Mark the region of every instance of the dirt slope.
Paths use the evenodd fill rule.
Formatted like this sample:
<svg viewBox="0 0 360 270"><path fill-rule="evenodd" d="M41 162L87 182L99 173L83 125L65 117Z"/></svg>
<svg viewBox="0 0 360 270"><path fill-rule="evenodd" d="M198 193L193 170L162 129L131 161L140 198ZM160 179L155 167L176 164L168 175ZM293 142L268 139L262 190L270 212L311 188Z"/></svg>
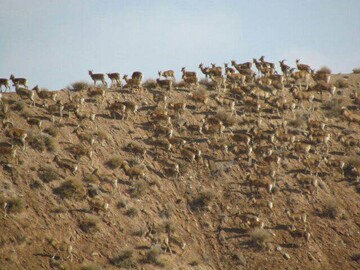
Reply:
<svg viewBox="0 0 360 270"><path fill-rule="evenodd" d="M192 163L185 159L178 145L170 151L160 147L156 152L151 139L165 135L155 135L148 114L155 110L154 89L134 90L135 95L126 90L108 90L103 104L100 97L88 97L85 91L70 94L85 97L81 112L98 114L95 121L83 120L79 128L79 121L72 113L69 119L65 111L62 121L57 113L53 124L49 114L37 98L35 107L30 106L28 101L22 101L24 108L19 104L20 98L14 93L2 95L9 99L10 109L8 120L29 133L25 150L17 142L17 158L0 155L0 269L82 269L154 269L359 269L360 243L360 198L359 194L360 150L359 123L345 121L339 107L346 106L355 114L358 107L351 98L354 90L359 91L360 74L348 74L347 84L339 88L333 98L325 92L323 104L315 92L314 111L308 111L310 105L304 100L304 110L299 103L293 113L288 107L284 109L288 133L294 135L297 142L312 146L307 157L303 152L295 153L292 142L281 142L277 137L272 144L268 136L279 130L283 134L282 115L270 103L260 98L262 123L258 124L259 112L239 99L236 104L237 114L232 130L234 134L250 132L254 152L249 157L247 144L236 145L227 126L221 139L229 148L228 153L210 150L206 139L213 138L211 134L190 133L182 124L186 121L191 124L200 123L206 114L215 114L220 105L211 97L206 107L187 99L188 89L173 90L169 101L185 101L189 104L180 118L170 109L175 136L183 138L190 145L202 151L202 158ZM90 147L90 143L80 139L75 130L94 138L92 162L87 156L81 157L78 171L73 175L69 170L61 168L54 160L55 155L75 161L74 157L67 149L76 143ZM139 105L138 118L130 114L128 119L121 120L121 112L115 120L110 117L106 101L112 102L117 99L133 101ZM328 144L312 141L304 117L307 113L312 119L326 123L325 131L332 135ZM114 155L145 171L145 176L138 179L130 179L121 168L111 169L107 163ZM136 142L148 149L145 158L124 148L131 142ZM30 126L26 121L27 116L42 118L43 136L36 126ZM49 167L59 176L48 182L44 177L44 169ZM179 178L171 170L170 161L181 165ZM69 100L67 91L58 91L58 99L65 103ZM4 127L0 133L0 142L9 141ZM287 87L284 94L289 104L294 100ZM262 149L269 145L273 152L269 157ZM46 127L56 130L56 136L47 135ZM162 240L168 236L172 255ZM258 190L249 188L252 181L261 185ZM69 180L74 185L64 191L64 183ZM336 82L346 75L333 75L332 81ZM266 183L276 183L270 193ZM217 93L209 86L210 97ZM274 162L277 156L282 160L278 163ZM306 223L300 219L305 213ZM122 253L122 259L113 260ZM345 162L343 170L338 164ZM258 132L249 131L253 126ZM123 250L130 250L127 257Z"/></svg>

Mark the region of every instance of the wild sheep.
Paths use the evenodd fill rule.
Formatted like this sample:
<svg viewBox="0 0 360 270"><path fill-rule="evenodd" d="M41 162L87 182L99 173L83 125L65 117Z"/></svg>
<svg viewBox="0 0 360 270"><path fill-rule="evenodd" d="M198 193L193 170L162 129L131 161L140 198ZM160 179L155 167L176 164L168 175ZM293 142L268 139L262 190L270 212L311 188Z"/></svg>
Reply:
<svg viewBox="0 0 360 270"><path fill-rule="evenodd" d="M0 156L9 157L9 156L15 159L17 151L13 144L4 142L1 142L0 145Z"/></svg>
<svg viewBox="0 0 360 270"><path fill-rule="evenodd" d="M141 80L140 80L136 78L130 78L129 80L128 75L124 75L123 78L124 79L126 83L125 87L129 87L130 89L134 88L139 89L141 88Z"/></svg>
<svg viewBox="0 0 360 270"><path fill-rule="evenodd" d="M164 71L159 71L158 73L159 75L159 79L162 75L165 78L171 78L174 82L175 80L175 72L172 70L168 70Z"/></svg>
<svg viewBox="0 0 360 270"><path fill-rule="evenodd" d="M121 102L122 106L121 108L122 116L122 120L130 118L129 117L130 112L131 113L135 116L133 117L139 117L137 113L138 113L138 105L131 101L123 101L125 102Z"/></svg>
<svg viewBox="0 0 360 270"><path fill-rule="evenodd" d="M237 64L236 61L232 60L231 62L232 66L236 68L238 71L246 69L251 69L252 67L252 62L248 62L240 64Z"/></svg>
<svg viewBox="0 0 360 270"><path fill-rule="evenodd" d="M2 86L6 87L5 88L5 91L8 90L10 91L10 88L8 79L4 78L0 78L0 92L2 92Z"/></svg>
<svg viewBox="0 0 360 270"><path fill-rule="evenodd" d="M308 91L313 91L320 92L321 96L321 101L323 101L323 92L325 91L330 93L330 98L335 94L336 90L336 86L332 84L329 84L323 81L319 81L315 86L311 87Z"/></svg>
<svg viewBox="0 0 360 270"><path fill-rule="evenodd" d="M10 122L5 122L3 126L5 134L5 136L9 137L12 140L17 140L21 142L23 146L24 151L26 147L25 141L26 143L26 138L28 137L28 133L24 130L23 129L15 128L13 124Z"/></svg>
<svg viewBox="0 0 360 270"><path fill-rule="evenodd" d="M96 82L98 81L103 82L101 83L105 86L107 86L107 83L105 79L105 74L99 73L93 73L93 71L91 70L89 70L88 73L93 81L94 81L94 86L96 86Z"/></svg>
<svg viewBox="0 0 360 270"><path fill-rule="evenodd" d="M132 74L131 80L132 79L139 82L139 86L141 84L143 77L143 73L139 71L134 71Z"/></svg>
<svg viewBox="0 0 360 270"><path fill-rule="evenodd" d="M280 65L280 67L284 76L287 77L289 73L290 67L291 66L289 66L284 63L285 62L285 58L284 60L279 61Z"/></svg>
<svg viewBox="0 0 360 270"><path fill-rule="evenodd" d="M182 67L181 71L182 73L182 77L185 81L184 77L191 78L197 78L197 73L192 71L187 71L186 72L185 67Z"/></svg>
<svg viewBox="0 0 360 270"><path fill-rule="evenodd" d="M199 67L201 71L205 76L207 79L210 75L210 68L206 67L204 67L202 63L198 65L200 66Z"/></svg>
<svg viewBox="0 0 360 270"><path fill-rule="evenodd" d="M41 120L37 118L33 118L27 117L27 123L31 126L37 126L41 132L42 126L42 122Z"/></svg>
<svg viewBox="0 0 360 270"><path fill-rule="evenodd" d="M145 166L143 165L136 165L132 167L130 167L127 161L123 161L121 167L124 171L127 176L132 180L134 179L138 179L142 177L142 178L145 177Z"/></svg>
<svg viewBox="0 0 360 270"><path fill-rule="evenodd" d="M121 87L121 77L119 73L107 73L108 78L111 80L111 88L116 87Z"/></svg>
<svg viewBox="0 0 360 270"><path fill-rule="evenodd" d="M212 75L213 74L210 74L210 78L212 82L213 82L218 93L220 93L221 89L222 89L226 90L226 78L221 77Z"/></svg>
<svg viewBox="0 0 360 270"><path fill-rule="evenodd" d="M12 74L11 73L10 79L13 83L13 86L17 85L16 84L20 86L21 85L26 88L28 88L27 79L25 78L14 78L16 77Z"/></svg>
<svg viewBox="0 0 360 270"><path fill-rule="evenodd" d="M65 159L58 157L60 156L56 154L54 157L53 161L61 168L65 170L69 170L74 176L78 170L79 166L79 163L69 159Z"/></svg>
<svg viewBox="0 0 360 270"><path fill-rule="evenodd" d="M182 77L184 81L187 86L188 87L195 86L196 88L199 87L199 83L197 77L193 76L193 77L184 76Z"/></svg>
<svg viewBox="0 0 360 270"><path fill-rule="evenodd" d="M44 106L46 109L48 113L52 115L52 122L55 122L55 118L54 114L56 113L60 113L59 114L62 119L63 115L64 105L62 104L60 100L58 100L55 104L49 105L45 102Z"/></svg>
<svg viewBox="0 0 360 270"><path fill-rule="evenodd" d="M311 69L309 65L304 64L300 64L300 60L298 59L296 59L297 70L298 69L300 71L304 71L310 74L311 73Z"/></svg>
<svg viewBox="0 0 360 270"><path fill-rule="evenodd" d="M156 81L157 85L160 89L164 88L168 90L169 93L169 95L172 88L173 84L173 80L166 79L164 80L157 79Z"/></svg>
<svg viewBox="0 0 360 270"><path fill-rule="evenodd" d="M30 100L32 105L35 106L35 91L30 90L26 88L19 87L19 85L17 82L15 85L15 90L17 94L18 95L23 99L28 99Z"/></svg>
<svg viewBox="0 0 360 270"><path fill-rule="evenodd" d="M188 98L189 98L195 102L197 105L197 103L201 103L206 106L208 101L208 98L205 91L195 91L197 92L192 92L188 94Z"/></svg>
<svg viewBox="0 0 360 270"><path fill-rule="evenodd" d="M310 73L307 72L303 70L297 71L295 72L294 70L296 69L292 68L289 72L290 73L290 77L294 79L296 85L296 82L301 90L301 82L304 81L306 85L306 88L304 89L308 90L311 77Z"/></svg>
<svg viewBox="0 0 360 270"><path fill-rule="evenodd" d="M56 101L57 93L58 92L45 90L44 89L40 90L41 89L37 86L33 89L35 90L38 97L45 102L45 100L51 100L55 102Z"/></svg>

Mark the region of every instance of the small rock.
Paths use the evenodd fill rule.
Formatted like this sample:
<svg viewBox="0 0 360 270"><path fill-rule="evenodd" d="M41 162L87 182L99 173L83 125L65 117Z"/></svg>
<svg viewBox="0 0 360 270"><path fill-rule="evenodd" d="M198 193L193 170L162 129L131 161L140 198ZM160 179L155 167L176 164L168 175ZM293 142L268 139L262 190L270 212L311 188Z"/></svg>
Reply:
<svg viewBox="0 0 360 270"><path fill-rule="evenodd" d="M281 246L277 246L276 249L276 251L281 251L282 250Z"/></svg>

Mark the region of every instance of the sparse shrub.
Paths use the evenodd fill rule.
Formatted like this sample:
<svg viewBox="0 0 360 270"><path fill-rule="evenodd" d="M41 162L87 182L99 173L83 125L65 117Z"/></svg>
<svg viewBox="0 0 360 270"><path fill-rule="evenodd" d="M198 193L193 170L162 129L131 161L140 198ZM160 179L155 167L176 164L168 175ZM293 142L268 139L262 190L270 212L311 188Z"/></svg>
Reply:
<svg viewBox="0 0 360 270"><path fill-rule="evenodd" d="M97 176L93 174L88 174L90 173L86 174L83 176L83 180L84 182L93 183L97 183L99 180Z"/></svg>
<svg viewBox="0 0 360 270"><path fill-rule="evenodd" d="M289 122L289 126L296 128L299 128L304 125L305 121L304 120L301 116L302 115L297 114L295 118L296 119L294 119L290 121Z"/></svg>
<svg viewBox="0 0 360 270"><path fill-rule="evenodd" d="M352 254L351 258L352 260L357 262L360 263L360 252L358 253L356 253Z"/></svg>
<svg viewBox="0 0 360 270"><path fill-rule="evenodd" d="M116 169L121 166L122 162L122 160L120 156L115 156L111 157L106 163L106 167L107 166L111 169Z"/></svg>
<svg viewBox="0 0 360 270"><path fill-rule="evenodd" d="M117 207L118 209L125 208L127 206L127 202L123 199L120 199L117 203Z"/></svg>
<svg viewBox="0 0 360 270"><path fill-rule="evenodd" d="M82 270L100 270L102 269L96 266L90 265L86 265L84 266L83 266L79 269Z"/></svg>
<svg viewBox="0 0 360 270"><path fill-rule="evenodd" d="M134 187L131 187L129 191L130 191L130 195L137 198L143 195L145 192L149 187L148 183L147 182L143 180L138 180L140 181L135 182L133 186Z"/></svg>
<svg viewBox="0 0 360 270"><path fill-rule="evenodd" d="M360 74L360 68L354 68L353 71L353 73L358 74Z"/></svg>
<svg viewBox="0 0 360 270"><path fill-rule="evenodd" d="M262 248L266 246L267 244L271 239L271 234L265 230L263 229L255 229L254 231L250 233L251 242L255 245Z"/></svg>
<svg viewBox="0 0 360 270"><path fill-rule="evenodd" d="M160 255L162 254L162 250L160 245L154 245L146 252L145 257L143 260L144 263L149 263L154 264L159 266L163 266L163 264L159 259Z"/></svg>
<svg viewBox="0 0 360 270"><path fill-rule="evenodd" d="M336 219L339 216L340 212L340 207L338 201L334 198L329 198L324 201L323 212L322 211L323 216L328 217L332 219Z"/></svg>
<svg viewBox="0 0 360 270"><path fill-rule="evenodd" d="M41 152L45 151L45 143L43 137L44 136L38 135L30 134L27 140L29 144L33 149Z"/></svg>
<svg viewBox="0 0 360 270"><path fill-rule="evenodd" d="M159 214L161 218L170 218L172 215L174 211L174 206L171 204L167 204L165 205L163 210L161 210Z"/></svg>
<svg viewBox="0 0 360 270"><path fill-rule="evenodd" d="M349 83L348 81L343 79L340 79L336 81L334 85L338 88L347 88L349 87Z"/></svg>
<svg viewBox="0 0 360 270"><path fill-rule="evenodd" d="M59 175L54 167L46 166L48 167L41 167L38 171L38 175L41 180L46 183L48 183L52 181L56 180L60 178L60 175Z"/></svg>
<svg viewBox="0 0 360 270"><path fill-rule="evenodd" d="M46 146L47 151L52 152L56 151L57 147L57 143L56 143L55 139L49 136L43 136L45 146Z"/></svg>
<svg viewBox="0 0 360 270"><path fill-rule="evenodd" d="M53 127L48 127L43 130L43 132L53 137L57 137L59 133L58 129L56 127L52 126Z"/></svg>
<svg viewBox="0 0 360 270"><path fill-rule="evenodd" d="M71 199L82 199L85 194L84 186L83 186L82 182L75 178L70 178L63 183L57 188L54 189L54 193L58 195L62 198Z"/></svg>
<svg viewBox="0 0 360 270"><path fill-rule="evenodd" d="M236 122L236 118L229 113L228 113L224 110L218 110L216 113L215 117L222 122L225 126L233 126Z"/></svg>
<svg viewBox="0 0 360 270"><path fill-rule="evenodd" d="M36 180L34 181L30 184L30 187L33 189L38 189L42 187L42 183L40 181Z"/></svg>
<svg viewBox="0 0 360 270"><path fill-rule="evenodd" d="M87 218L81 222L79 226L81 229L82 230L87 233L93 233L97 231L98 231L98 221L94 218Z"/></svg>
<svg viewBox="0 0 360 270"><path fill-rule="evenodd" d="M174 87L182 88L185 88L187 86L185 82L183 81L181 81L176 83L175 82Z"/></svg>
<svg viewBox="0 0 360 270"><path fill-rule="evenodd" d="M132 218L138 215L138 211L135 207L131 207L126 211L126 215L131 218Z"/></svg>
<svg viewBox="0 0 360 270"><path fill-rule="evenodd" d="M331 69L325 66L321 67L317 72L322 72L326 73L331 74L332 70L331 72Z"/></svg>
<svg viewBox="0 0 360 270"><path fill-rule="evenodd" d="M62 213L66 213L67 212L67 208L63 205L59 205L61 206L58 206L52 209L51 212L54 213L58 214Z"/></svg>
<svg viewBox="0 0 360 270"><path fill-rule="evenodd" d="M209 206L211 202L215 197L215 195L213 191L209 190L205 190L201 192L191 201L191 207L195 210L202 210Z"/></svg>
<svg viewBox="0 0 360 270"><path fill-rule="evenodd" d="M143 84L143 87L146 88L151 89L156 88L157 84L155 80L151 79L146 80Z"/></svg>
<svg viewBox="0 0 360 270"><path fill-rule="evenodd" d="M214 84L212 82L204 78L200 80L199 83L199 84L205 86L206 87L210 87Z"/></svg>
<svg viewBox="0 0 360 270"><path fill-rule="evenodd" d="M99 131L94 132L94 135L97 136L97 137L99 141L103 141L107 140L108 137L106 133L103 131L97 130Z"/></svg>
<svg viewBox="0 0 360 270"><path fill-rule="evenodd" d="M3 208L6 202L6 210L9 214L13 213L13 214L22 212L24 209L24 201L22 198L14 197L4 198L6 197L0 197L0 204Z"/></svg>
<svg viewBox="0 0 360 270"><path fill-rule="evenodd" d="M25 103L21 101L17 101L17 103L16 101L12 107L12 110L19 112L22 112L23 111L25 107Z"/></svg>
<svg viewBox="0 0 360 270"><path fill-rule="evenodd" d="M165 232L169 232L174 233L176 231L176 227L175 223L170 220L167 220L163 222L162 227L164 228Z"/></svg>
<svg viewBox="0 0 360 270"><path fill-rule="evenodd" d="M27 110L23 110L21 114L21 118L22 116L24 119L28 119L27 118L32 116L32 113L31 112Z"/></svg>
<svg viewBox="0 0 360 270"><path fill-rule="evenodd" d="M89 83L82 81L77 81L79 82L75 82L71 84L71 85L67 87L68 90L73 91L78 91L87 90L87 89L92 87Z"/></svg>
<svg viewBox="0 0 360 270"><path fill-rule="evenodd" d="M199 261L197 260L192 260L189 264L189 265L195 267L193 266L198 266L199 265Z"/></svg>
<svg viewBox="0 0 360 270"><path fill-rule="evenodd" d="M351 156L347 158L346 162L347 164L356 168L360 169L360 157L356 155L357 156L353 155L355 156Z"/></svg>
<svg viewBox="0 0 360 270"><path fill-rule="evenodd" d="M341 112L342 104L344 100L341 98L334 98L329 101L325 102L322 106L322 109L326 110L325 115L330 118L331 117L337 117L341 116Z"/></svg>
<svg viewBox="0 0 360 270"><path fill-rule="evenodd" d="M114 258L110 260L110 263L115 266L120 267L127 269L138 269L136 261L133 254L133 252L134 251L126 249L128 250L123 250L119 255Z"/></svg>

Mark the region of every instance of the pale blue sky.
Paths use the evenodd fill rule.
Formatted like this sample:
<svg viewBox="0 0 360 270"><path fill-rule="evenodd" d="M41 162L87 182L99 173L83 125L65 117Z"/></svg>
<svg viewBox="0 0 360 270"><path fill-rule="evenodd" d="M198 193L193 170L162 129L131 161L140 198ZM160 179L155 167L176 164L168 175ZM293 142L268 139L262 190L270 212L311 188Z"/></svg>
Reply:
<svg viewBox="0 0 360 270"><path fill-rule="evenodd" d="M144 78L156 78L158 70L174 69L179 79L179 70L184 65L190 70L196 69L200 62L206 64L215 63L220 65L233 59L243 62L265 55L268 61L276 61L286 58L292 67L296 58L317 68L324 65L329 67L335 72L350 73L353 67L360 67L360 0L300 0L216 1L186 0L171 1L147 0L0 0L0 77L8 77L11 73L28 78L31 87L37 84L52 89L60 89L75 81L82 80L90 81L87 71L92 68L96 72L112 72L129 73L135 70L144 71Z"/></svg>

